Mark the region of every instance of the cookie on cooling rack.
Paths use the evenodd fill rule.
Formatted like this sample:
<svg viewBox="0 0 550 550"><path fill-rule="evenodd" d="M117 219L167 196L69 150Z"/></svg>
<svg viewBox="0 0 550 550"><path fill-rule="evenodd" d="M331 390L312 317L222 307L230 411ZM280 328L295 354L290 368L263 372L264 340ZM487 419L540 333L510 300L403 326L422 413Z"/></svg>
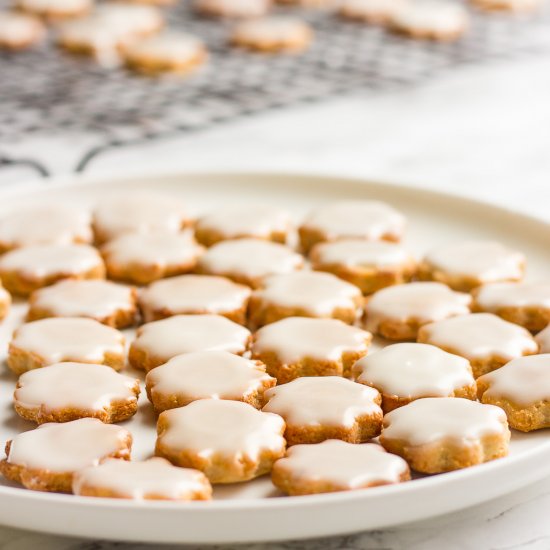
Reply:
<svg viewBox="0 0 550 550"><path fill-rule="evenodd" d="M200 14L213 17L240 18L244 19L249 18L254 18L263 16L268 12L271 5L271 0L194 0L193 5L194 9Z"/></svg>
<svg viewBox="0 0 550 550"><path fill-rule="evenodd" d="M285 438L289 445L308 443L317 443L329 439L339 439L352 443L362 443L380 434L383 413L380 407L381 397L376 389L336 376L326 376L324 377L302 377L266 391L265 396L267 403L262 410L280 415L286 422Z"/></svg>
<svg viewBox="0 0 550 550"><path fill-rule="evenodd" d="M16 436L6 444L6 458L0 461L0 473L9 480L19 483L29 489L42 491L71 493L74 474L82 469L99 463L108 458L113 458L129 460L132 443L132 436L127 430L119 426L106 424L95 418L85 418L63 423L48 423Z"/></svg>
<svg viewBox="0 0 550 550"><path fill-rule="evenodd" d="M544 4L544 0L470 0L470 3L478 9L488 12L499 12L522 13L527 13L535 11L541 8Z"/></svg>
<svg viewBox="0 0 550 550"><path fill-rule="evenodd" d="M316 445L297 445L288 449L286 456L275 463L272 472L272 480L275 486L285 493L292 496L354 490L403 482L410 479L410 472L407 462L400 457L387 452L379 445L369 443L361 444L353 444L338 440L328 440Z"/></svg>
<svg viewBox="0 0 550 550"><path fill-rule="evenodd" d="M344 239L333 242L325 242L315 245L311 251L310 258L314 270L329 272L359 287L364 294L370 294L388 286L409 282L416 271L416 260L400 244L378 241L369 241L358 239Z"/></svg>
<svg viewBox="0 0 550 550"><path fill-rule="evenodd" d="M75 362L104 364L116 370L120 370L125 364L125 339L121 332L91 319L79 318L63 318L57 317L34 321L23 325L16 330L9 345L7 363L10 369L17 374L61 362Z"/></svg>
<svg viewBox="0 0 550 550"><path fill-rule="evenodd" d="M16 51L25 49L33 46L42 41L45 35L45 27L37 18L25 14L3 11L0 14L0 49L4 49Z"/></svg>
<svg viewBox="0 0 550 550"><path fill-rule="evenodd" d="M49 21L60 21L68 19L81 17L90 12L94 4L94 0L16 0L16 7L22 11L45 19Z"/></svg>
<svg viewBox="0 0 550 550"><path fill-rule="evenodd" d="M25 296L40 288L48 286L64 279L101 279L105 277L105 267L102 259L97 250L89 245L81 244L67 244L65 245L42 245L30 246L9 251L0 257L0 276L7 290L14 294Z"/></svg>
<svg viewBox="0 0 550 550"><path fill-rule="evenodd" d="M197 470L175 467L165 460L159 457L155 457L144 461L131 461L112 459L107 459L98 465L90 466L79 471L74 475L72 489L74 494L83 496L130 499L137 500L156 500L183 501L210 500L212 495L212 488L206 476Z"/></svg>
<svg viewBox="0 0 550 550"><path fill-rule="evenodd" d="M264 392L276 384L276 380L265 373L265 367L261 362L249 359L224 351L205 351L183 354L173 358L166 363L154 369L147 374L146 381L147 394L156 412L184 406L196 400L210 398L245 402L259 409L264 405Z"/></svg>
<svg viewBox="0 0 550 550"><path fill-rule="evenodd" d="M385 288L373 294L367 302L365 310L366 316L366 329L390 340L415 340L418 332L423 325L451 317L468 314L470 310L471 297L467 294L454 291L442 283L432 282L415 282Z"/></svg>
<svg viewBox="0 0 550 550"><path fill-rule="evenodd" d="M263 327L253 335L251 347L251 357L265 364L268 372L277 379L279 384L289 382L294 379L305 376L347 376L356 361L367 354L372 338L370 333L335 319L319 319L299 317L289 317Z"/></svg>
<svg viewBox="0 0 550 550"><path fill-rule="evenodd" d="M343 0L339 5L338 12L342 17L356 21L364 22L377 25L386 25L394 14L405 5L405 0Z"/></svg>
<svg viewBox="0 0 550 550"><path fill-rule="evenodd" d="M20 376L14 395L14 408L21 418L41 424L48 422L65 422L87 417L97 418L106 423L122 422L133 416L137 410L137 401L140 391L140 380L119 374L108 366L97 364L66 362L56 364L40 369L28 371Z"/></svg>
<svg viewBox="0 0 550 550"><path fill-rule="evenodd" d="M132 342L129 352L129 362L131 366L142 370L149 371L165 363L174 357L181 354L200 351L227 351L241 356L248 348L251 335L249 330L238 324L218 315L179 315L146 324L140 327L137 332L136 339Z"/></svg>
<svg viewBox="0 0 550 550"><path fill-rule="evenodd" d="M0 322L8 315L12 301L11 296L8 292L4 289L0 279Z"/></svg>
<svg viewBox="0 0 550 550"><path fill-rule="evenodd" d="M260 411L249 405L241 402L213 399L203 399L192 403L184 407L164 411L159 417L157 429L158 433L155 454L165 458L175 465L194 468L204 472L212 483L230 483L246 481L268 473L276 460L284 456L286 445L283 435L285 424L281 416Z"/></svg>
<svg viewBox="0 0 550 550"><path fill-rule="evenodd" d="M501 367L510 360L520 357L537 353L538 347L534 339L528 331L521 327L505 321L494 315L490 314L477 313L440 321L426 325L419 330L417 341L434 345L450 353L462 356L470 361L475 378Z"/></svg>
<svg viewBox="0 0 550 550"><path fill-rule="evenodd" d="M549 325L536 335L535 339L539 347L539 353L550 353L550 325Z"/></svg>

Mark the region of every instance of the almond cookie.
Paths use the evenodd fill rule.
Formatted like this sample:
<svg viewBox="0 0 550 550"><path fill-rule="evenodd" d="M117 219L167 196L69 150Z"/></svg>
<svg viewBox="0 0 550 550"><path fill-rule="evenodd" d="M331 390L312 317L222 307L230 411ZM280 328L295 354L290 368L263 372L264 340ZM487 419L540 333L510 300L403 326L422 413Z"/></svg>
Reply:
<svg viewBox="0 0 550 550"><path fill-rule="evenodd" d="M336 319L318 319L298 317L289 317L263 327L253 335L251 350L252 358L262 361L266 366L269 373L277 379L278 383L285 383L302 376L348 376L352 366L357 360L367 354L372 338L371 334L358 328L350 326Z"/></svg>
<svg viewBox="0 0 550 550"><path fill-rule="evenodd" d="M208 398L241 401L258 408L264 405L264 391L276 385L276 380L265 373L265 367L261 362L247 359L225 351L204 351L179 355L149 372L146 378L147 395L157 413L170 409L187 405L194 401Z"/></svg>
<svg viewBox="0 0 550 550"><path fill-rule="evenodd" d="M380 432L382 421L381 397L376 389L336 376L327 376L323 377L302 377L266 391L265 395L267 403L262 410L280 415L286 422L285 438L289 446L304 443L317 443L329 439L339 439L352 443L361 443L377 436Z"/></svg>
<svg viewBox="0 0 550 550"><path fill-rule="evenodd" d="M211 247L199 260L197 268L198 273L224 276L242 284L257 288L261 286L265 278L271 275L289 273L301 269L305 263L303 257L289 248L281 244L259 239L243 238L221 242Z"/></svg>
<svg viewBox="0 0 550 550"><path fill-rule="evenodd" d="M366 23L380 25L387 25L391 18L398 10L403 8L406 0L344 0L340 3L339 10L339 14L345 18Z"/></svg>
<svg viewBox="0 0 550 550"><path fill-rule="evenodd" d="M5 11L7 12L0 12L0 49L17 50L22 50L35 45L43 39L45 35L45 26L37 19L29 15Z"/></svg>
<svg viewBox="0 0 550 550"><path fill-rule="evenodd" d="M222 210L217 210L199 218L195 227L195 236L198 242L206 246L211 246L223 240L236 239L249 237L268 240L285 244L292 226L289 214L285 210L264 205L253 204L244 206L227 206Z"/></svg>
<svg viewBox="0 0 550 550"><path fill-rule="evenodd" d="M246 286L235 283L224 277L205 275L183 275L154 282L140 294L139 303L145 322L149 322L180 314L218 314L241 324L246 323L246 312L251 290Z"/></svg>
<svg viewBox="0 0 550 550"><path fill-rule="evenodd" d="M517 281L522 279L525 267L525 256L520 252L511 249L497 242L491 241L467 241L436 248L427 254L420 266L419 275L420 279L438 281L448 285L455 290L469 292L474 288L483 284L504 281Z"/></svg>
<svg viewBox="0 0 550 550"><path fill-rule="evenodd" d="M139 380L119 374L110 367L103 365L84 363L65 362L52 365L46 368L29 371L22 374L18 381L14 396L14 408L21 417L39 424L47 422L65 422L87 417L94 417L106 423L121 422L133 416L137 410L137 401L140 391Z"/></svg>
<svg viewBox="0 0 550 550"><path fill-rule="evenodd" d="M311 212L299 228L299 232L302 249L308 254L314 245L320 242L334 241L348 238L370 240L400 241L405 227L405 219L403 215L386 203L375 201L358 201L341 201L322 206Z"/></svg>
<svg viewBox="0 0 550 550"><path fill-rule="evenodd" d="M476 385L469 361L462 357L448 353L432 345L413 343L400 343L388 346L377 352L356 362L352 369L352 375L355 381L375 388L382 394L382 408L385 414L416 399L427 397L460 397L476 400Z"/></svg>
<svg viewBox="0 0 550 550"><path fill-rule="evenodd" d="M77 472L73 479L73 493L77 495L97 497L118 498L138 500L157 500L180 501L211 500L212 488L208 480L203 473L196 470L176 467L172 466L167 460L158 457L154 457L142 462L108 459L97 465L85 468Z"/></svg>
<svg viewBox="0 0 550 550"><path fill-rule="evenodd" d="M250 323L257 328L287 317L299 316L304 317L329 318L339 319L349 324L353 323L360 317L363 303L361 291L355 286L344 281L329 273L304 271L288 274L274 275L265 279L263 288L254 291L250 299L249 314Z"/></svg>
<svg viewBox="0 0 550 550"><path fill-rule="evenodd" d="M49 21L58 21L73 18L81 17L86 14L93 8L94 0L17 0L16 6L20 10L33 15L41 17Z"/></svg>
<svg viewBox="0 0 550 550"><path fill-rule="evenodd" d="M390 340L415 340L418 332L423 325L451 317L468 314L471 301L470 295L453 291L444 284L433 282L418 282L389 287L376 292L368 301L365 309L367 330L380 335Z"/></svg>
<svg viewBox="0 0 550 550"><path fill-rule="evenodd" d="M450 471L468 467L506 456L508 452L510 434L505 412L498 407L460 398L425 398L416 400L387 414L384 418L383 429L379 439L383 447L388 451L404 458L412 469L423 473L432 474Z"/></svg>
<svg viewBox="0 0 550 550"><path fill-rule="evenodd" d="M539 353L550 353L550 324L545 329L538 333L535 339L539 347Z"/></svg>
<svg viewBox="0 0 550 550"><path fill-rule="evenodd" d="M2 287L1 280L0 283L0 322L8 315L10 309L11 303L11 295Z"/></svg>
<svg viewBox="0 0 550 550"><path fill-rule="evenodd" d="M126 286L103 280L64 280L53 285L33 292L29 300L29 310L26 319L30 321L52 317L83 317L90 318L115 328L124 328L135 324L138 312L137 307L137 293L135 288Z"/></svg>
<svg viewBox="0 0 550 550"><path fill-rule="evenodd" d="M409 282L416 271L416 261L403 247L398 244L387 242L368 241L357 239L345 239L337 241L320 243L314 246L310 254L313 270L327 271L359 287L364 294L371 294L388 286Z"/></svg>
<svg viewBox="0 0 550 550"><path fill-rule="evenodd" d="M9 480L19 483L29 489L41 491L71 493L73 478L76 472L86 467L98 464L108 458L113 458L129 460L132 443L132 435L125 429L119 426L105 424L95 418L84 418L60 424L54 423L43 424L35 429L17 435L6 444L6 458L0 461L0 473Z"/></svg>
<svg viewBox="0 0 550 550"><path fill-rule="evenodd" d="M116 370L120 370L125 364L125 340L123 335L117 330L91 319L79 318L61 318L57 317L40 320L25 324L17 329L9 345L7 363L11 370L17 374L61 362L74 362L104 364Z"/></svg>
<svg viewBox="0 0 550 550"><path fill-rule="evenodd" d="M399 483L410 479L410 471L406 461L395 455L386 452L381 446L374 444L353 444L338 440L328 440L316 445L297 445L288 449L286 456L275 463L272 472L272 480L275 486L285 493L292 496L354 490Z"/></svg>
<svg viewBox="0 0 550 550"><path fill-rule="evenodd" d="M522 13L528 13L540 9L544 4L543 0L470 0L470 3L477 8L489 12L499 12Z"/></svg>
<svg viewBox="0 0 550 550"><path fill-rule="evenodd" d="M474 291L474 310L493 313L508 321L518 324L533 332L542 331L550 322L550 283L544 282L525 282L523 283L495 283L482 286Z"/></svg>
<svg viewBox="0 0 550 550"><path fill-rule="evenodd" d="M514 429L526 432L550 427L550 354L541 354L514 359L496 371L486 374L477 380L479 398L481 402L498 406L505 411L510 425Z"/></svg>
<svg viewBox="0 0 550 550"><path fill-rule="evenodd" d="M505 321L494 315L479 313L452 318L427 325L421 328L418 334L418 341L434 345L450 353L462 356L470 361L475 378L501 367L510 360L523 356L537 353L538 347L535 341L529 332L521 327Z"/></svg>
<svg viewBox="0 0 550 550"><path fill-rule="evenodd" d="M178 466L195 468L205 473L212 483L230 483L246 481L268 473L276 460L284 456L286 445L283 434L286 425L280 416L259 411L246 403L213 399L202 399L183 407L164 411L159 417L157 429L158 435L155 451L156 456L161 456Z"/></svg>
<svg viewBox="0 0 550 550"><path fill-rule="evenodd" d="M271 5L271 0L194 0L193 6L195 10L203 15L216 17L239 18L250 18L261 17L267 13Z"/></svg>
<svg viewBox="0 0 550 550"><path fill-rule="evenodd" d="M14 294L25 296L40 288L51 285L58 281L65 279L100 279L105 277L105 267L102 259L96 249L88 245L80 244L68 244L66 245L38 245L12 250L0 257L0 276L7 290Z"/></svg>
<svg viewBox="0 0 550 550"><path fill-rule="evenodd" d="M132 342L129 352L129 364L135 368L149 371L161 365L176 356L186 353L201 351L227 351L241 356L247 350L251 334L246 328L224 317L216 315L178 315L144 325L138 329L136 339Z"/></svg>

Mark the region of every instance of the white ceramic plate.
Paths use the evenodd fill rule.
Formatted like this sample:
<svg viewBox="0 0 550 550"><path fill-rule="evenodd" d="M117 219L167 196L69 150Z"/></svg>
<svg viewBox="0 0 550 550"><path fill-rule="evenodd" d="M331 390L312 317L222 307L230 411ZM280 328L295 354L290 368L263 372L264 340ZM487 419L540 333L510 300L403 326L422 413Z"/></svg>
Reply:
<svg viewBox="0 0 550 550"><path fill-rule="evenodd" d="M67 535L148 542L197 543L227 543L327 536L385 527L427 518L461 509L504 494L550 474L550 434L548 430L526 435L514 434L509 457L465 470L415 480L404 484L344 493L289 498L279 496L268 479L218 488L213 502L192 503L136 502L31 492L0 481L0 522L11 526ZM41 201L61 201L89 207L100 197L110 193L129 193L138 188L151 189L182 195L196 212L232 203L263 203L279 204L294 212L297 218L316 204L343 198L372 198L387 201L404 212L410 220L406 243L418 256L436 244L463 238L495 238L524 251L528 258L528 278L547 277L550 261L550 224L485 204L436 192L348 179L298 175L242 174L188 174L116 181L83 179L49 184L44 183L0 190L0 211ZM15 379L5 367L0 374L0 445L17 433L34 427L16 416L12 410L11 397ZM152 451L155 438L155 419L143 394L140 409L134 420L125 423L135 437L133 458L146 458ZM1 361L5 357L6 344L13 329L22 320L25 305L20 305L0 328Z"/></svg>

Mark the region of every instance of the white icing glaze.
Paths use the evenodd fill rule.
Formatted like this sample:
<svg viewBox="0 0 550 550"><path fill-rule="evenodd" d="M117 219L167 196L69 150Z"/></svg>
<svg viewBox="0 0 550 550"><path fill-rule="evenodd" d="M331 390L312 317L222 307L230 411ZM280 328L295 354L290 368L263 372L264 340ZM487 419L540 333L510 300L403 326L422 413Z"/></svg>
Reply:
<svg viewBox="0 0 550 550"><path fill-rule="evenodd" d="M96 466L90 466L76 473L73 483L73 492L78 495L87 487L111 491L120 497L140 500L150 498L172 500L188 500L198 493L210 492L210 485L203 473L193 469L172 466L168 461L159 457L155 457L142 462L113 459L108 459Z"/></svg>
<svg viewBox="0 0 550 550"><path fill-rule="evenodd" d="M470 360L488 358L494 355L509 360L519 357L527 353L536 353L537 345L530 333L525 329L517 325L507 322L492 314L477 313L444 320L423 327L424 340L431 344L453 350L462 356Z"/></svg>
<svg viewBox="0 0 550 550"><path fill-rule="evenodd" d="M507 431L507 422L505 412L498 407L479 403L468 399L442 397L444 398L425 398L416 400L387 414L384 418L384 426L381 436L381 442L385 439L401 439L414 446L441 442L449 440L458 442L465 445L474 444L483 436L492 435L505 435Z"/></svg>
<svg viewBox="0 0 550 550"><path fill-rule="evenodd" d="M168 61L178 63L183 63L194 60L205 51L204 45L202 41L196 37L189 34L172 31L167 31L140 41L129 44L125 51L126 55L135 58L140 58L155 59L161 61Z"/></svg>
<svg viewBox="0 0 550 550"><path fill-rule="evenodd" d="M270 5L270 0L195 0L195 7L198 11L215 14L224 15L230 17L258 17L263 15L267 12Z"/></svg>
<svg viewBox="0 0 550 550"><path fill-rule="evenodd" d="M249 42L272 42L276 43L301 41L310 31L308 26L298 19L288 17L272 16L264 19L247 21L240 24L235 28L234 33L235 38Z"/></svg>
<svg viewBox="0 0 550 550"><path fill-rule="evenodd" d="M399 28L423 32L452 33L461 31L468 24L468 15L465 9L459 4L442 0L417 0L403 5L401 9L397 10L392 16L391 20L393 24Z"/></svg>
<svg viewBox="0 0 550 550"><path fill-rule="evenodd" d="M535 339L539 347L539 353L550 353L550 324L545 329L538 333Z"/></svg>
<svg viewBox="0 0 550 550"><path fill-rule="evenodd" d="M468 360L462 357L448 353L432 345L416 343L399 343L388 346L377 352L356 362L352 370L357 381L374 387L384 394L407 398L416 398L424 396L441 397L450 396L456 390L465 386L471 386L475 383Z"/></svg>
<svg viewBox="0 0 550 550"><path fill-rule="evenodd" d="M98 464L101 460L125 447L123 444L129 434L127 430L118 426L105 424L98 419L85 418L65 423L46 423L33 430L22 433L13 438L7 459L9 463L20 465L32 469L40 469L59 473L72 472L88 466Z"/></svg>
<svg viewBox="0 0 550 550"><path fill-rule="evenodd" d="M12 12L0 12L0 44L14 45L30 43L41 37L44 30L40 22L34 18L23 14ZM3 240L3 235L1 234L2 226L2 220L0 220L0 240ZM27 224L33 220L26 220Z"/></svg>
<svg viewBox="0 0 550 550"><path fill-rule="evenodd" d="M494 312L503 307L533 307L550 308L550 282L525 282L521 283L496 283L485 285L480 288L476 296L476 303L484 310Z"/></svg>
<svg viewBox="0 0 550 550"><path fill-rule="evenodd" d="M375 401L379 394L374 388L368 387L337 376L325 376L321 377L306 377L298 378L288 383L270 389L265 392L265 396L268 401L263 410L281 415L287 423L302 426L317 426L324 425L352 427L358 417L366 415L382 415L382 411Z"/></svg>
<svg viewBox="0 0 550 550"><path fill-rule="evenodd" d="M252 348L252 354L261 354L267 351L275 352L280 361L285 364L297 363L305 358L312 358L322 361L339 361L344 353L349 352L366 353L368 349L371 339L370 333L335 319L322 319L295 317L290 317L265 326L255 333Z"/></svg>
<svg viewBox="0 0 550 550"><path fill-rule="evenodd" d="M352 17L379 18L385 20L405 5L406 0L343 0L340 5L340 12Z"/></svg>
<svg viewBox="0 0 550 550"><path fill-rule="evenodd" d="M18 5L25 10L41 14L56 14L69 15L73 14L77 15L87 11L92 7L93 0L18 0Z"/></svg>
<svg viewBox="0 0 550 550"><path fill-rule="evenodd" d="M121 355L124 353L124 337L119 331L91 319L81 318L63 318L57 317L40 320L25 324L16 330L11 343L18 348L38 355L48 364L66 361L80 361L90 363L101 363L106 353Z"/></svg>

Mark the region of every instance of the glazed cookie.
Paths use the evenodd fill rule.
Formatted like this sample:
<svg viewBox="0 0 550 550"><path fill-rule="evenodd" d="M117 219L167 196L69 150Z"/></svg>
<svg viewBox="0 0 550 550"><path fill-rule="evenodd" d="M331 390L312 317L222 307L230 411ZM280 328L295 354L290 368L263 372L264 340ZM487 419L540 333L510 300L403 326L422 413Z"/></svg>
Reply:
<svg viewBox="0 0 550 550"><path fill-rule="evenodd" d="M535 339L539 347L539 353L550 353L550 324L545 329L538 333Z"/></svg>
<svg viewBox="0 0 550 550"><path fill-rule="evenodd" d="M0 276L7 290L14 294L25 296L40 288L48 286L64 279L100 279L105 277L105 267L102 259L96 249L88 245L80 244L68 244L66 245L42 245L30 246L10 251L0 257Z"/></svg>
<svg viewBox="0 0 550 550"><path fill-rule="evenodd" d="M319 272L303 271L289 274L275 275L265 278L264 287L253 292L250 300L249 315L250 322L253 326L258 327L289 317L295 316L339 319L350 324L354 323L361 314L363 299L360 290L355 286L339 279L332 274Z"/></svg>
<svg viewBox="0 0 550 550"><path fill-rule="evenodd" d="M172 466L167 460L158 457L154 457L142 462L108 459L98 465L90 466L77 472L73 479L73 493L77 495L96 497L118 498L140 500L158 500L181 501L210 500L212 495L212 488L208 480L203 473L196 470L176 467Z"/></svg>
<svg viewBox="0 0 550 550"><path fill-rule="evenodd" d="M501 367L510 360L523 356L537 353L538 348L537 344L529 332L521 327L505 321L494 315L478 313L453 318L426 325L420 329L417 341L434 345L448 352L464 357L470 361L475 378Z"/></svg>
<svg viewBox="0 0 550 550"><path fill-rule="evenodd" d="M280 415L286 422L285 438L289 446L304 443L317 443L329 439L339 439L352 443L361 443L377 436L380 432L382 421L381 397L376 389L336 376L327 376L323 377L302 377L266 391L265 396L267 403L262 410Z"/></svg>
<svg viewBox="0 0 550 550"><path fill-rule="evenodd" d="M25 324L17 329L9 345L7 363L11 370L17 374L21 374L27 371L61 362L76 362L100 364L104 364L116 370L122 369L125 362L125 340L123 335L117 330L91 319L79 318L48 318Z"/></svg>
<svg viewBox="0 0 550 550"><path fill-rule="evenodd" d="M228 206L221 210L217 210L198 219L195 228L195 236L200 243L206 246L211 246L221 241L248 237L273 241L285 244L292 226L290 217L287 212L278 208L264 205L253 204L244 206Z"/></svg>
<svg viewBox="0 0 550 550"><path fill-rule="evenodd" d="M406 0L343 0L340 4L339 9L339 13L342 17L371 24L386 25L394 14L400 9L404 7Z"/></svg>
<svg viewBox="0 0 550 550"><path fill-rule="evenodd" d="M310 26L298 19L277 16L257 20L242 22L234 28L231 37L231 44L254 51L274 53L279 52L299 52L307 48L313 39L313 32Z"/></svg>
<svg viewBox="0 0 550 550"><path fill-rule="evenodd" d="M137 317L137 293L135 288L117 284L109 281L99 280L64 280L46 288L35 291L30 298L27 320L31 321L51 317L84 317L94 319L104 324L117 328L124 328L135 324Z"/></svg>
<svg viewBox="0 0 550 550"><path fill-rule="evenodd" d="M517 281L522 279L525 266L525 256L520 252L511 249L497 242L491 241L467 241L437 248L428 253L420 265L419 272L419 279L443 282L455 290L469 292L474 288L483 284L504 281Z"/></svg>
<svg viewBox="0 0 550 550"><path fill-rule="evenodd" d="M542 0L470 0L472 5L484 11L493 12L528 13L540 9L545 2Z"/></svg>
<svg viewBox="0 0 550 550"><path fill-rule="evenodd" d="M316 445L297 445L288 449L286 456L275 463L272 472L272 480L275 486L285 493L292 496L354 490L399 483L410 479L410 471L406 461L395 455L386 452L381 446L374 444L353 444L338 440L328 440Z"/></svg>
<svg viewBox="0 0 550 550"><path fill-rule="evenodd" d="M352 370L352 376L358 382L375 388L382 394L382 410L386 413L420 398L429 397L460 397L476 400L476 385L469 361L462 357L448 353L432 345L413 343L401 343L388 346L377 352L356 362Z"/></svg>
<svg viewBox="0 0 550 550"><path fill-rule="evenodd" d="M65 422L87 417L94 417L106 423L121 422L133 416L137 410L137 401L140 391L140 380L119 374L110 367L103 365L84 363L65 362L52 365L46 368L29 371L20 376L14 395L14 408L22 418L41 424L47 422Z"/></svg>
<svg viewBox="0 0 550 550"><path fill-rule="evenodd" d="M264 279L269 275L290 273L302 268L304 264L303 257L289 248L281 244L259 239L245 238L221 242L213 246L200 258L197 268L198 273L225 276L237 282L256 288L260 287Z"/></svg>
<svg viewBox="0 0 550 550"><path fill-rule="evenodd" d="M251 334L246 328L221 316L215 315L178 315L144 325L138 329L136 338L131 344L129 354L129 362L135 368L148 371L161 365L176 356L181 354L200 351L227 351L241 356L247 350Z"/></svg>
<svg viewBox="0 0 550 550"><path fill-rule="evenodd" d="M403 234L405 226L405 217L388 204L376 201L361 201L345 201L335 202L318 208L309 215L298 229L302 248L307 254L314 245L320 242L334 241L348 238L370 240L378 240L399 241Z"/></svg>
<svg viewBox="0 0 550 550"><path fill-rule="evenodd" d="M468 467L506 456L508 452L510 433L505 413L498 407L460 398L425 398L414 401L387 414L384 418L383 429L379 439L383 447L388 451L404 458L411 468L419 472L431 474L450 471Z"/></svg>
<svg viewBox="0 0 550 550"><path fill-rule="evenodd" d="M542 331L550 322L550 283L544 282L526 282L524 283L497 283L485 285L475 290L473 294L474 298L474 310L493 313L508 321L518 324L533 332Z"/></svg>
<svg viewBox="0 0 550 550"><path fill-rule="evenodd" d="M99 463L108 458L113 458L129 460L133 436L127 430L118 426L105 424L94 418L84 418L60 424L54 423L44 424L35 429L17 435L6 444L6 458L0 462L0 473L9 480L19 483L29 489L52 492L71 492L74 474L79 470Z"/></svg>
<svg viewBox="0 0 550 550"><path fill-rule="evenodd" d="M236 18L250 18L261 17L267 13L271 5L271 0L194 0L193 6L196 11L206 16Z"/></svg>
<svg viewBox="0 0 550 550"><path fill-rule="evenodd" d="M0 12L0 49L17 50L22 50L35 45L43 39L45 34L45 29L43 24L37 18L23 14L5 11L7 12Z"/></svg>
<svg viewBox="0 0 550 550"><path fill-rule="evenodd" d="M72 18L81 17L86 14L93 8L94 0L17 0L16 6L20 10L33 15L38 16L50 21L58 21Z"/></svg>
<svg viewBox="0 0 550 550"><path fill-rule="evenodd" d="M479 398L481 402L498 406L505 411L510 425L514 429L526 432L550 427L550 354L540 354L513 360L494 372L488 373L477 380Z"/></svg>
<svg viewBox="0 0 550 550"><path fill-rule="evenodd" d="M364 294L371 294L387 286L409 282L416 271L416 261L401 245L388 242L369 241L357 239L345 239L337 241L320 243L314 246L310 254L313 270L327 271L359 287Z"/></svg>
<svg viewBox="0 0 550 550"><path fill-rule="evenodd" d="M277 379L278 383L285 383L302 376L348 376L352 366L357 360L367 354L372 337L370 333L355 327L350 326L336 319L317 319L298 317L289 317L263 327L253 335L251 350L252 358L264 362L269 373Z"/></svg>
<svg viewBox="0 0 550 550"><path fill-rule="evenodd" d="M158 436L154 453L167 459L175 465L194 468L204 472L212 483L230 483L246 481L268 473L276 460L284 456L286 444L283 435L285 424L280 416L259 411L246 403L213 399L202 399L183 407L169 410L160 414L157 428Z"/></svg>
<svg viewBox="0 0 550 550"><path fill-rule="evenodd" d="M368 301L365 309L367 330L380 335L390 340L414 340L420 327L431 322L437 321L451 317L468 314L471 301L470 295L453 291L444 284L433 282L418 282L389 287L376 292Z"/></svg>
<svg viewBox="0 0 550 550"><path fill-rule="evenodd" d="M174 357L166 363L154 369L147 374L146 381L147 394L157 413L170 409L187 405L194 401L208 398L241 401L258 408L263 407L265 390L276 385L276 380L265 373L265 367L261 362L247 359L225 351L205 351L184 354Z"/></svg>
<svg viewBox="0 0 550 550"><path fill-rule="evenodd" d="M0 322L6 317L9 312L11 304L11 296L2 286L0 280Z"/></svg>
<svg viewBox="0 0 550 550"><path fill-rule="evenodd" d="M180 314L218 314L241 324L246 323L246 313L251 291L248 287L235 283L224 277L204 275L183 275L154 282L140 294L139 303L145 321L149 322Z"/></svg>

